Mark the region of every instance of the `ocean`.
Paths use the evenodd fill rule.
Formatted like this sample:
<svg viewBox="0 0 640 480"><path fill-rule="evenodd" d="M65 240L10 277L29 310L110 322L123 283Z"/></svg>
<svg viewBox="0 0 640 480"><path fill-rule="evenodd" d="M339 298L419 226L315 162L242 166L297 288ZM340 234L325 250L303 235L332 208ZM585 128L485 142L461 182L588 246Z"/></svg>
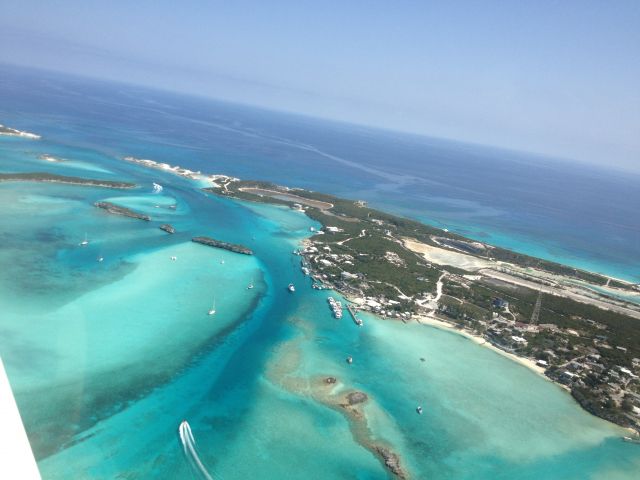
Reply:
<svg viewBox="0 0 640 480"><path fill-rule="evenodd" d="M182 165L191 169L224 173L246 179L261 179L368 201L374 206L430 223L483 241L528 254L640 283L640 173L618 171L504 150L404 134L255 109L249 107L119 85L100 83L3 67L0 79L0 111L4 122L40 131L57 139L109 155L129 155Z"/></svg>
<svg viewBox="0 0 640 480"><path fill-rule="evenodd" d="M124 191L54 184L8 183L0 185L0 239L0 350L43 478L207 478L177 432L182 420L190 423L201 464L213 478L387 479L389 473L368 448L372 443L391 446L412 478L525 479L635 478L640 467L640 447L620 441L624 431L583 411L564 390L511 361L456 334L421 325L396 323L367 316L361 329L346 317L337 322L326 305L327 292L312 290L293 251L316 224L302 214L284 208L235 201L204 194L193 181L120 160L130 155L243 178L268 180L370 201L374 205L504 246L632 280L640 275L638 178L508 152L357 127L130 87L3 67L0 76L0 123L43 135L41 140L0 137L0 172L44 172L135 182L140 188ZM327 403L327 396L359 390L370 397L364 408L365 428ZM256 255L244 256L191 243L196 234L247 245ZM151 215L152 223L109 215L92 205L107 200ZM170 236L156 227L171 222L177 233ZM38 158L45 153L65 160L54 164ZM163 184L163 192L153 193L152 182ZM323 383L328 376L338 379L332 388ZM298 287L294 295L285 288L291 281ZM215 300L217 314L206 315Z"/></svg>

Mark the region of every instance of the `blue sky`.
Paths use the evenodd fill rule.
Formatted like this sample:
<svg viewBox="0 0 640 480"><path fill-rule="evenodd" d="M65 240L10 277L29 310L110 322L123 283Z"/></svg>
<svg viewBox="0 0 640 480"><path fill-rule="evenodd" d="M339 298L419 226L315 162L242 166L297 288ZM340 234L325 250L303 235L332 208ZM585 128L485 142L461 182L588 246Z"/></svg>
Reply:
<svg viewBox="0 0 640 480"><path fill-rule="evenodd" d="M19 1L0 0L0 62L32 66L197 94L310 115L571 158L595 163L640 169L640 1L549 1L521 2L496 1L438 2L416 1L318 2L296 1L219 2L215 1Z"/></svg>

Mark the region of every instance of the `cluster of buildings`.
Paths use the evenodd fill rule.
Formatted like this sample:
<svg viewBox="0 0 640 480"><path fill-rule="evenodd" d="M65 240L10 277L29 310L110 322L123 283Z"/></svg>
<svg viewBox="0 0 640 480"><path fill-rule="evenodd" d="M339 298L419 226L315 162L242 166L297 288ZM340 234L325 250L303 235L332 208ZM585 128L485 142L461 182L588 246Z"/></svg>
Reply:
<svg viewBox="0 0 640 480"><path fill-rule="evenodd" d="M360 310L366 310L384 317L408 320L412 315L412 311L402 311L401 306L407 303L382 296L366 296L363 291L367 283L366 277L361 273L351 273L348 269L354 265L354 256L346 253L335 253L329 245L309 240L305 240L302 250L295 252L303 256L303 271L312 271L312 277L319 288L333 288L350 297L354 307ZM327 232L334 233L331 227L324 227ZM401 261L402 260L393 258L389 260ZM359 255L368 255L361 252ZM404 298L405 301L411 298Z"/></svg>
<svg viewBox="0 0 640 480"><path fill-rule="evenodd" d="M608 344L608 337L603 334L587 334L572 328L561 328L554 324L525 324L506 317L494 311L491 319L477 321L476 328L484 332L485 338L499 348L535 359L537 365L545 369L545 374L553 380L565 386L586 408L594 413L622 424L626 424L640 430L640 359L633 358L630 366L620 365L611 361L615 356L603 355L601 351L617 351L621 354L627 354L627 348ZM605 326L589 319L581 320L598 330L606 330ZM506 306L494 301L494 307L502 309ZM581 391L579 397L575 393L576 389Z"/></svg>
<svg viewBox="0 0 640 480"><path fill-rule="evenodd" d="M640 431L640 359L634 359L631 366L612 364L611 355L601 355L602 348L626 354L623 346L609 345L605 326L593 320L580 318L585 324L585 331L562 327L552 323L523 323L510 310L509 301L495 297L485 315L468 314L458 308L454 302L444 302L428 293L419 298L404 297L398 290L398 295L389 294L389 289L371 289L377 282L368 278L362 273L353 273L354 255L369 255L365 252L345 252L334 245L308 239L299 253L303 256L303 263L315 280L327 288L333 288L348 296L356 309L369 311L383 317L410 320L414 314L429 314L436 313L453 318L458 326L469 329L503 350L533 359L549 378L565 386L588 411L620 424L633 426ZM391 268L402 267L402 260L393 253L384 258ZM339 233L339 229L324 227L325 234ZM370 295L376 290L387 293Z"/></svg>

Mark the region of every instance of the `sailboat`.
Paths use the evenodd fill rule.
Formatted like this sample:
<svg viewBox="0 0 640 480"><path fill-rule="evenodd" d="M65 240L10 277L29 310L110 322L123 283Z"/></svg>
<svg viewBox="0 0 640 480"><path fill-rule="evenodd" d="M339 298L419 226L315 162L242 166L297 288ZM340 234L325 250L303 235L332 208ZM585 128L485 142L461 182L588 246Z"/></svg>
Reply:
<svg viewBox="0 0 640 480"><path fill-rule="evenodd" d="M215 304L215 296L212 304L212 308L208 311L208 315L215 315L216 311Z"/></svg>
<svg viewBox="0 0 640 480"><path fill-rule="evenodd" d="M89 244L88 238L86 233L85 232L85 237L83 241L78 245L82 246L85 246Z"/></svg>

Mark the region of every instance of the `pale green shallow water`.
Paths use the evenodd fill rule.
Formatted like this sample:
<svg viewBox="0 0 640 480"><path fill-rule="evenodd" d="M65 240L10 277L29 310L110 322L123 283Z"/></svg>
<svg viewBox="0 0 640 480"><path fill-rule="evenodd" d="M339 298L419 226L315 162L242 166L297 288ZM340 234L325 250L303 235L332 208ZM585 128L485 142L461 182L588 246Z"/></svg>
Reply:
<svg viewBox="0 0 640 480"><path fill-rule="evenodd" d="M413 478L559 478L636 478L640 467L640 447L620 441L621 430L582 411L564 391L515 363L456 334L414 324L390 323L367 315L364 328L357 328L346 315L340 322L332 318L326 303L327 292L315 292L300 271L299 258L290 253L315 225L307 217L287 209L234 202L205 195L186 180L83 151L82 159L97 164L91 175L136 182L142 187L126 192L61 185L1 184L0 261L0 349L44 478L198 478L183 452L176 430L182 418L190 421L203 462L217 478L384 478L388 475L376 457L355 441L345 416L313 399L308 386L313 379L335 375L343 387L362 390L371 397L365 409L372 439L393 445ZM47 165L24 151L34 148L34 142L0 142L0 171L43 169L72 175L73 169L62 163ZM257 253L252 258L191 243L191 236L206 235L247 245ZM91 205L103 199L150 214L152 223L111 216ZM157 228L168 221L179 231L171 237ZM55 154L73 159L75 149L57 146ZM153 180L166 186L161 196L150 193ZM215 295L218 313L212 318L206 314ZM293 296L284 288L291 280L299 287ZM78 245L86 233L91 243L84 248ZM418 403L425 408L422 417L414 412ZM355 358L351 367L343 360L349 354Z"/></svg>

